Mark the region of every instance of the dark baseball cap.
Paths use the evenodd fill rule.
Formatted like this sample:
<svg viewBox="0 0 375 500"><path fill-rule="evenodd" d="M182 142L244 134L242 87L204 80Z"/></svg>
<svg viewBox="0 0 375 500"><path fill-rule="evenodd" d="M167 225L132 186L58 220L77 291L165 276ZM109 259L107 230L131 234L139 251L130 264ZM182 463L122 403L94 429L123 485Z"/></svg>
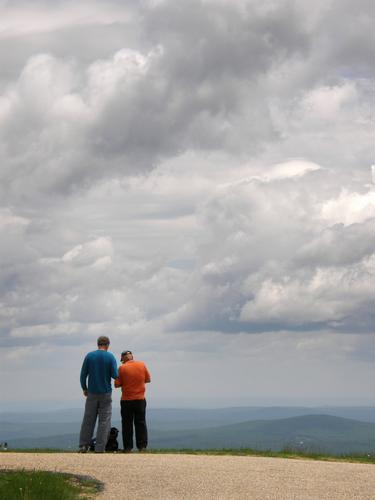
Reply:
<svg viewBox="0 0 375 500"><path fill-rule="evenodd" d="M128 354L132 354L132 351L128 350L125 350L121 352L121 356Z"/></svg>

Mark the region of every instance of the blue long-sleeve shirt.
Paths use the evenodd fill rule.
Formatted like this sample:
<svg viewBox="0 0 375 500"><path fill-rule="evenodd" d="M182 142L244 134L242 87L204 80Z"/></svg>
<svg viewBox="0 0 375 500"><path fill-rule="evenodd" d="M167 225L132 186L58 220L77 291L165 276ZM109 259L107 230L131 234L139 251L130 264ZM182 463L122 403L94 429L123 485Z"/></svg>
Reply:
<svg viewBox="0 0 375 500"><path fill-rule="evenodd" d="M113 354L104 350L98 349L87 354L83 363L80 376L80 381L82 389L92 393L108 393L112 392L111 382L111 378L116 379L118 376L117 362ZM88 385L87 382L87 376L88 378Z"/></svg>

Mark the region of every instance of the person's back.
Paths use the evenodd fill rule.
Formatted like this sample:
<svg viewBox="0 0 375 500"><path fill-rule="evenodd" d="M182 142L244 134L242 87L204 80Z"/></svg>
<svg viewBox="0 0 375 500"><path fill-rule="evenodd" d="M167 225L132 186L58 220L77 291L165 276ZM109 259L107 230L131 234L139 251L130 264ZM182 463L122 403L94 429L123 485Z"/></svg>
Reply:
<svg viewBox="0 0 375 500"><path fill-rule="evenodd" d="M141 361L130 360L119 367L119 379L122 390L122 400L142 400L145 396L145 384L150 382L150 376L145 364Z"/></svg>
<svg viewBox="0 0 375 500"><path fill-rule="evenodd" d="M107 351L98 349L87 354L83 363L81 374L81 384L85 380L88 375L88 382L87 387L89 393L102 394L111 392L111 378L113 378L115 360L113 354Z"/></svg>

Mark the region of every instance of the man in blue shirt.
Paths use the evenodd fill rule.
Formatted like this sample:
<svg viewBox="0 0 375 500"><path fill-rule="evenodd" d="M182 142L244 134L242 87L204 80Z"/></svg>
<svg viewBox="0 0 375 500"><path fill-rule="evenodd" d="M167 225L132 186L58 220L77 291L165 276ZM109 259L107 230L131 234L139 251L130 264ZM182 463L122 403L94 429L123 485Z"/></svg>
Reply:
<svg viewBox="0 0 375 500"><path fill-rule="evenodd" d="M116 379L118 376L117 364L114 355L108 352L110 341L108 337L104 336L100 336L97 341L98 349L87 354L84 360L81 371L80 381L83 393L86 398L85 410L80 432L79 451L85 453L89 448L93 434L97 418L98 418L98 424L95 448L95 452L102 454L105 450L111 426L112 402L112 392L111 379Z"/></svg>

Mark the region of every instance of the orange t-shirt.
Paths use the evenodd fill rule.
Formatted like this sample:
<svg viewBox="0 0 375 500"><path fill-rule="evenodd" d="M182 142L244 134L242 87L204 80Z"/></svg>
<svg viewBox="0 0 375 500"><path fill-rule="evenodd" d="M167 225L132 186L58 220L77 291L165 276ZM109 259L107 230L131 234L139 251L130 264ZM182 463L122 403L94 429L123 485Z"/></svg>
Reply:
<svg viewBox="0 0 375 500"><path fill-rule="evenodd" d="M119 375L115 382L115 387L122 387L122 395L121 400L142 400L145 396L145 383L150 382L151 378L145 363L141 361L130 360L120 366L118 371Z"/></svg>

